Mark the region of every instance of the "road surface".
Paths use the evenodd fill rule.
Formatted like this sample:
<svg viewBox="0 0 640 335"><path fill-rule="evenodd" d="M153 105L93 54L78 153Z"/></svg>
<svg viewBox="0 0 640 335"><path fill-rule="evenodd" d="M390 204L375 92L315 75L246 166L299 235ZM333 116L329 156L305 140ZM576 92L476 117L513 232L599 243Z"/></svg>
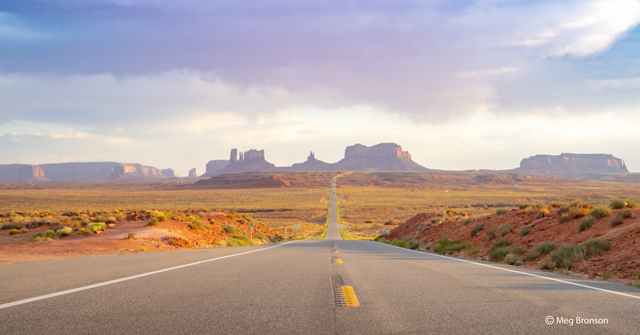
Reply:
<svg viewBox="0 0 640 335"><path fill-rule="evenodd" d="M491 334L637 334L640 327L640 289L542 272L493 263L467 260L414 251L371 241L340 240L336 220L331 220L326 239L299 241L256 247L222 248L90 257L0 266L0 334L62 334L77 333L100 334L203 334L453 334L468 333ZM351 286L359 306L349 308L341 288ZM608 319L606 324L576 324L576 317L597 320ZM549 316L554 321L550 326L545 321Z"/></svg>

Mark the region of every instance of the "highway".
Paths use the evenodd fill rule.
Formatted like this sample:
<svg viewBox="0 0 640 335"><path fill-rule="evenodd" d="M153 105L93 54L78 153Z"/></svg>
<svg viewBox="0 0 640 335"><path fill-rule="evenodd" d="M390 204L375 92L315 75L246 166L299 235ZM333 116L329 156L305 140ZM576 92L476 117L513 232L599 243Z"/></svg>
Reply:
<svg viewBox="0 0 640 335"><path fill-rule="evenodd" d="M221 248L89 257L0 266L0 334L178 334L456 334L465 333L492 334L637 334L640 326L640 289L486 262L455 258L414 251L372 241L341 240L335 214L335 197L332 197L330 221L325 240L307 240L253 247ZM600 320L607 319L607 324L576 324L576 317ZM548 325L544 320L551 315L554 324ZM352 287L352 293L347 294L344 287Z"/></svg>

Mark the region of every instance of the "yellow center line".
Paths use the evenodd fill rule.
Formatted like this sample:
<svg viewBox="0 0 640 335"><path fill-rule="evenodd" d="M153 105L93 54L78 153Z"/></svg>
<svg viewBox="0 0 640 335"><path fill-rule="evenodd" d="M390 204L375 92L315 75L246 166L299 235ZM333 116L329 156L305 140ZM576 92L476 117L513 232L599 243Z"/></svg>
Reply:
<svg viewBox="0 0 640 335"><path fill-rule="evenodd" d="M335 259L335 263L342 263L344 262L340 259Z"/></svg>
<svg viewBox="0 0 640 335"><path fill-rule="evenodd" d="M333 250L333 253L339 253L339 251L337 250Z"/></svg>
<svg viewBox="0 0 640 335"><path fill-rule="evenodd" d="M348 307L356 307L360 306L359 302L355 293L352 287L353 286L342 286L342 288L347 306Z"/></svg>

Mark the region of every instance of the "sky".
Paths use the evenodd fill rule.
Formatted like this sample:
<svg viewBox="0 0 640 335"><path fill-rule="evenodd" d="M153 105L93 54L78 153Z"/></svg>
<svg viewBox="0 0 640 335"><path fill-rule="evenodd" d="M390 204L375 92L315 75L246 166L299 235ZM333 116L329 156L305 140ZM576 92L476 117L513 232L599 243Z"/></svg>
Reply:
<svg viewBox="0 0 640 335"><path fill-rule="evenodd" d="M312 150L318 159L331 163L342 159L345 147L357 143L368 145L393 142L408 150L416 162L428 168L450 170L515 168L523 158L539 154L582 153L608 153L625 160L630 171L640 171L640 0L575 1L455 0L412 1L278 0L273 1L135 0L3 0L0 5L0 164L117 161L174 169L182 177L193 167L202 175L209 160L228 159L230 150L265 149L267 160L281 167L304 161Z"/></svg>

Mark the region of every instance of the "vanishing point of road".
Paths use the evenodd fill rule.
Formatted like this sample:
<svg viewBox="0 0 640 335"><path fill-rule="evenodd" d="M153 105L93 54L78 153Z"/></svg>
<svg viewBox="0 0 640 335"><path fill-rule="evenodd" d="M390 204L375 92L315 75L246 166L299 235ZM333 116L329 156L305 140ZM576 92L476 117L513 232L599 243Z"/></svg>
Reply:
<svg viewBox="0 0 640 335"><path fill-rule="evenodd" d="M548 273L499 264L418 252L372 241L341 240L337 219L334 180L328 229L324 240L305 240L253 247L203 249L77 258L0 266L0 334L356 334L458 334L467 333L490 334L637 334L640 327L640 290L632 287ZM598 320L607 324L576 324L576 318Z"/></svg>

